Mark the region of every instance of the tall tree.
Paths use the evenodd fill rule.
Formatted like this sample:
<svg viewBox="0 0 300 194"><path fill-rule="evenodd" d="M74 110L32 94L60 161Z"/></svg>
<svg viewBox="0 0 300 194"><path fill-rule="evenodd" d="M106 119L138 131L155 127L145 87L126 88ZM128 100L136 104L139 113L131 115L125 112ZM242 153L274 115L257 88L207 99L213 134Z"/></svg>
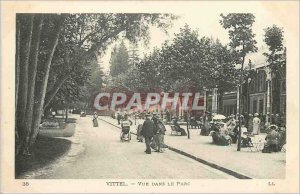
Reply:
<svg viewBox="0 0 300 194"><path fill-rule="evenodd" d="M267 45L269 48L269 52L263 54L267 57L267 61L269 65L271 72L272 78L274 78L271 83L272 83L271 91L272 101L271 100L272 106L271 104L272 110L269 111L271 111L275 113L279 113L281 111L280 109L280 105L278 104L283 104L282 99L280 94L283 87L284 88L285 88L286 72L286 49L283 43L284 39L283 33L284 34L283 28L281 28L275 25L272 26L265 29L265 33L264 40Z"/></svg>
<svg viewBox="0 0 300 194"><path fill-rule="evenodd" d="M119 74L128 70L129 66L129 56L128 51L124 43L124 41L123 40L119 46L116 45L114 48L112 53L111 54L110 65L111 63L110 70L110 75L114 77L115 76L119 75Z"/></svg>
<svg viewBox="0 0 300 194"><path fill-rule="evenodd" d="M17 42L16 47L16 100L16 156L20 153L28 153L34 145L38 132L44 108L48 106L62 88L60 95L62 98L77 93L81 92L75 85L83 85L91 71L91 64L99 54L104 52L106 48L121 36L126 38L133 42L149 38L149 26L154 25L163 28L171 24L172 16L168 14L42 14L17 14L16 27L16 38Z"/></svg>
<svg viewBox="0 0 300 194"><path fill-rule="evenodd" d="M40 44L40 40L43 22L43 15L40 14L35 16L35 21L33 32L34 36L35 35L32 39L32 46L30 60L29 66L28 93L28 99L27 103L28 107L26 109L25 119L24 126L26 129L32 129L33 119L34 99L35 88L38 59L39 48ZM33 129L29 134L29 130L28 130L26 136L25 142L27 145L30 138L31 133L33 133Z"/></svg>
<svg viewBox="0 0 300 194"><path fill-rule="evenodd" d="M209 82L206 87L208 88L212 88L217 86L219 95L219 98L218 113L223 113L223 94L226 92L234 90L234 89L236 85L236 78L238 73L235 67L235 63L234 58L232 51L227 47L229 46L223 46L217 39L216 41L212 41L211 50L213 60L209 63L210 65L209 69L210 71L209 75L211 75Z"/></svg>
<svg viewBox="0 0 300 194"><path fill-rule="evenodd" d="M236 55L237 63L241 65L240 70L240 94L244 93L242 87L244 80L244 70L245 58L248 53L257 51L256 42L255 38L254 40L255 35L252 30L252 26L255 20L255 15L248 13L232 13L225 15L221 14L222 20L220 20L220 24L226 29L228 29L230 41L229 45L235 50ZM238 98L240 99L239 115L241 115L241 107L242 98ZM241 134L241 121L239 118L239 131ZM237 150L240 151L240 137L238 141L238 146Z"/></svg>
<svg viewBox="0 0 300 194"><path fill-rule="evenodd" d="M283 32L284 34L283 28L281 28L275 25L272 26L265 29L264 41L267 45L269 48L269 53L264 53L264 54L267 58L268 63L269 63L272 70L278 72L283 79L285 79L286 75L285 76L286 68L286 49L283 44L284 38Z"/></svg>
<svg viewBox="0 0 300 194"><path fill-rule="evenodd" d="M19 52L16 53L20 56L15 57L20 60L17 64L17 70L19 65L19 71L15 78L19 81L18 88L18 96L16 99L18 100L16 108L16 137L17 139L16 152L17 155L21 146L25 140L28 129L25 128L24 125L26 111L27 105L28 83L28 73L29 59L31 47L31 40L32 36L33 26L34 15L18 14L17 16L17 20L19 23L17 33L20 29L20 43Z"/></svg>
<svg viewBox="0 0 300 194"><path fill-rule="evenodd" d="M18 52L20 60L20 65L23 71L20 70L19 75L15 75L20 77L19 91L18 96L18 105L16 108L17 115L16 126L16 132L18 137L18 141L16 141L16 156L20 153L28 153L30 147L34 142L39 129L44 101L50 69L53 57L58 40L64 16L62 15L56 15L49 20L46 21L48 25L52 27L43 30L43 31L47 30L48 39L41 41L42 34L42 27L44 19L44 15L36 14L18 14L16 18L20 20L21 38L24 43L20 48L20 52ZM39 68L43 70L40 73L42 78L41 83L36 84L38 80L37 73ZM44 56L40 58L42 52Z"/></svg>

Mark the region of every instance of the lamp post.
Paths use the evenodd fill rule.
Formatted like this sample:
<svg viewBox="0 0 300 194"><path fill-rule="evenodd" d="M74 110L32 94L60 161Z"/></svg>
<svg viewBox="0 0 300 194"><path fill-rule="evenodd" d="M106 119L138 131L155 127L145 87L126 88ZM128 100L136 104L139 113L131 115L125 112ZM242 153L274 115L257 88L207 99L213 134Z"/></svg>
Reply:
<svg viewBox="0 0 300 194"><path fill-rule="evenodd" d="M266 76L267 86L267 104L266 102L267 111L265 112L270 113L271 103L271 85L270 87L271 83L270 85L271 81L271 71L269 67L266 67L265 72L266 70L267 78ZM270 118L269 114L266 114L266 126L269 126L270 124Z"/></svg>
<svg viewBox="0 0 300 194"><path fill-rule="evenodd" d="M250 77L248 78L247 93L247 112L249 115L250 111L250 84L252 79Z"/></svg>
<svg viewBox="0 0 300 194"><path fill-rule="evenodd" d="M237 104L238 102L238 112L237 110L238 114L239 126L239 132L238 130L239 135L238 136L238 140L237 151L240 151L241 147L241 104L243 103L241 103L243 91L244 76L243 73L244 75L244 70L242 69L241 75L238 87L238 91L237 95L238 99Z"/></svg>
<svg viewBox="0 0 300 194"><path fill-rule="evenodd" d="M240 86L238 83L237 88L237 108L236 115L236 119L238 119L239 109L240 111L240 105L239 107L240 103Z"/></svg>
<svg viewBox="0 0 300 194"><path fill-rule="evenodd" d="M207 115L207 89L208 88L204 87L203 88L204 93L203 91L204 99L204 110L202 118L204 128L206 129ZM200 130L202 131L204 129ZM200 133L201 135L201 131Z"/></svg>

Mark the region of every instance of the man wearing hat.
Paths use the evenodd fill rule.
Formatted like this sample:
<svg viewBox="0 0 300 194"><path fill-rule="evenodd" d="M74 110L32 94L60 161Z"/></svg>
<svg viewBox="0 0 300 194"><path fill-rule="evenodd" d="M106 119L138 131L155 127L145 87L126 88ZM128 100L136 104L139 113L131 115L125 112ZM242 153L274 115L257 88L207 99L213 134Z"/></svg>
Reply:
<svg viewBox="0 0 300 194"><path fill-rule="evenodd" d="M146 116L146 119L143 124L142 128L141 133L145 139L146 149L146 154L151 154L151 150L150 145L151 139L153 138L155 129L155 125L153 121L150 120L150 116L148 113Z"/></svg>

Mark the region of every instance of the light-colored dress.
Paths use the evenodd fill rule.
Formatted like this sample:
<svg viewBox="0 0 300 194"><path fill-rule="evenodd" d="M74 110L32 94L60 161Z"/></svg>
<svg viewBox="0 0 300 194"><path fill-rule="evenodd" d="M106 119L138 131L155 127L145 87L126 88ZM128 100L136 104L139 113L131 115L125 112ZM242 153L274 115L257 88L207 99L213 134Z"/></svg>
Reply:
<svg viewBox="0 0 300 194"><path fill-rule="evenodd" d="M257 135L258 134L260 133L260 126L261 120L257 117L256 116L253 120L253 134Z"/></svg>

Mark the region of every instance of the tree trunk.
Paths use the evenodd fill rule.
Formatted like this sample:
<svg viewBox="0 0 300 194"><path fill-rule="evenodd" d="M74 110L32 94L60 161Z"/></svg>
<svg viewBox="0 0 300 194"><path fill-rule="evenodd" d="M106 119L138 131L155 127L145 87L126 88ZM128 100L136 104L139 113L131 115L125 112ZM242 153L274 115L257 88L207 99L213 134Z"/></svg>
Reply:
<svg viewBox="0 0 300 194"><path fill-rule="evenodd" d="M29 138L32 133L32 127L31 129L33 117L34 98L35 88L36 78L38 59L39 48L40 42L40 38L42 29L43 21L43 16L41 15L36 15L35 17L33 35L31 49L31 53L29 67L28 91L27 104L25 118L24 126L27 130L26 138L24 143L27 145L29 140Z"/></svg>
<svg viewBox="0 0 300 194"><path fill-rule="evenodd" d="M66 74L68 75L61 76L59 80L58 78L59 81L57 81L53 88L50 92L48 92L46 96L48 97L45 100L44 109L46 109L48 107L52 100L55 96L59 90L63 85L68 78L69 80L69 76L71 75Z"/></svg>
<svg viewBox="0 0 300 194"><path fill-rule="evenodd" d="M238 134L239 134L238 138L238 142L237 151L240 151L241 147L241 116L240 118L241 114L241 104L243 103L242 99L243 89L243 76L245 57L245 55L243 55L242 61L240 82L240 88L239 97L240 95L239 102L239 113L238 111L239 117L239 130ZM243 46L243 51L244 49L244 44Z"/></svg>
<svg viewBox="0 0 300 194"><path fill-rule="evenodd" d="M16 67L15 74L15 123L17 123L17 116L18 108L17 110L18 102L18 93L19 85L20 67L20 20L17 14L16 23L16 53L15 58L16 62L15 69ZM18 129L16 125L15 126L15 138L16 145L18 145L19 139Z"/></svg>
<svg viewBox="0 0 300 194"><path fill-rule="evenodd" d="M68 112L69 110L67 105L66 110L66 114L65 121L67 124L68 118Z"/></svg>
<svg viewBox="0 0 300 194"><path fill-rule="evenodd" d="M15 58L16 62L15 79L15 110L17 113L18 92L19 86L20 62L20 20L18 16L17 15L16 22L16 53Z"/></svg>
<svg viewBox="0 0 300 194"><path fill-rule="evenodd" d="M34 114L32 124L32 132L29 141L29 145L27 145L31 148L33 144L34 144L39 131L39 126L41 121L41 117L43 112L44 101L47 88L48 81L50 69L54 53L56 49L58 42L61 30L64 20L65 16L60 16L59 20L56 26L55 27L55 34L54 38L51 42L49 53L44 69L44 76L41 83L41 87L39 92L37 93L36 98L37 103L34 106Z"/></svg>
<svg viewBox="0 0 300 194"><path fill-rule="evenodd" d="M21 14L20 17L21 26L20 37L20 72L19 83L17 109L17 120L16 124L18 132L19 138L19 143L16 147L16 155L18 155L21 148L26 137L27 130L31 130L25 128L24 125L25 116L27 104L28 79L28 68L29 58L31 47L31 42L33 26L33 20L34 16L33 14L29 15L25 15Z"/></svg>

